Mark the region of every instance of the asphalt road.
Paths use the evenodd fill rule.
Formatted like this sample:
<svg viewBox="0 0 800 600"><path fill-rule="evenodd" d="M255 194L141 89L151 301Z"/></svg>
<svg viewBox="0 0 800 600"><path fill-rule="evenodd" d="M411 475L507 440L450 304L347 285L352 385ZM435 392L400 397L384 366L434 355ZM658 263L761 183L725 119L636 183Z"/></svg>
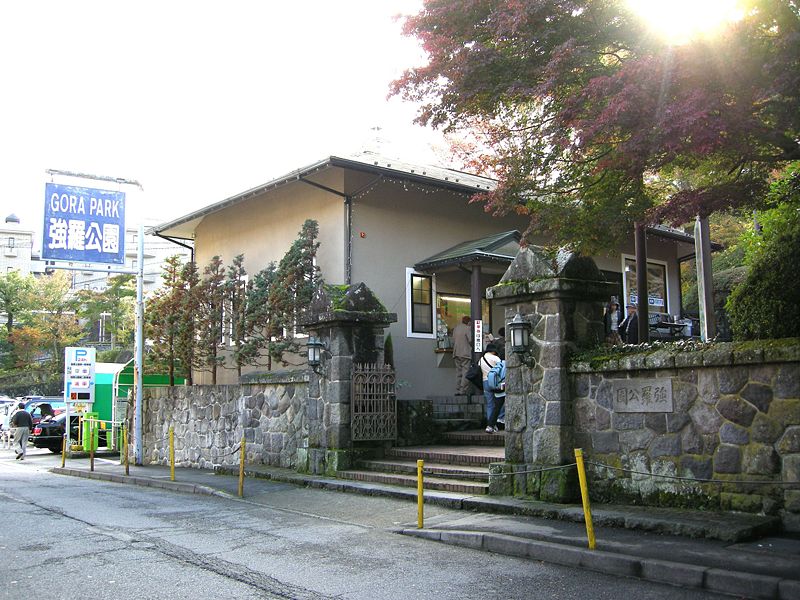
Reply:
<svg viewBox="0 0 800 600"><path fill-rule="evenodd" d="M390 599L620 599L686 599L724 597L439 544L398 535L391 530L415 520L414 505L410 502L301 488L288 484L265 482L258 496L247 501L178 493L55 475L46 471L55 459L47 452L33 451L25 462L15 461L12 452L0 449L0 598L129 599L193 598ZM431 507L429 516L448 511Z"/></svg>

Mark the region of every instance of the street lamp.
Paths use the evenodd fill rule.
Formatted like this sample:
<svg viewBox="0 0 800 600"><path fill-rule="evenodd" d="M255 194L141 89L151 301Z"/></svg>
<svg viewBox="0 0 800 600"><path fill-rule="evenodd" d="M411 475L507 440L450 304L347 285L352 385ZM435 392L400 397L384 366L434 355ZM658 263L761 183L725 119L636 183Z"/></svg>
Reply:
<svg viewBox="0 0 800 600"><path fill-rule="evenodd" d="M321 352L324 347L324 343L316 337L309 337L307 344L308 365L314 369L320 365L321 361Z"/></svg>
<svg viewBox="0 0 800 600"><path fill-rule="evenodd" d="M518 312L512 321L508 324L507 329L509 331L510 339L511 351L515 353L525 353L528 349L530 345L530 336L531 326L529 322L525 321Z"/></svg>

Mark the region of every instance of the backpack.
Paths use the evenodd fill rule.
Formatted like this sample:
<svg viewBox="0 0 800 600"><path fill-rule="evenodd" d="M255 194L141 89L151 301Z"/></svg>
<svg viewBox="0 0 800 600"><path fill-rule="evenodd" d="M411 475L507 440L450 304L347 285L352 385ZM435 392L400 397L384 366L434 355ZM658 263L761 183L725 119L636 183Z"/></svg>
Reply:
<svg viewBox="0 0 800 600"><path fill-rule="evenodd" d="M469 367L465 375L465 379L469 381L474 385L480 389L482 389L483 385L482 380L482 371L479 364L475 362L472 362Z"/></svg>
<svg viewBox="0 0 800 600"><path fill-rule="evenodd" d="M506 368L505 361L502 360L491 368L487 375L487 382L489 389L495 392L499 392L502 394L506 394L501 384L504 383L506 374Z"/></svg>

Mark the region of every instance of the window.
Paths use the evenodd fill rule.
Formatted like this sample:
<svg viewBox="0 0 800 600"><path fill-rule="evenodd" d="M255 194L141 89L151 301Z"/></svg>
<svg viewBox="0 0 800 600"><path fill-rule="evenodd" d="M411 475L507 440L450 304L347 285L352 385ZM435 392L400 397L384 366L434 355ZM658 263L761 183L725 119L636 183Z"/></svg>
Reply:
<svg viewBox="0 0 800 600"><path fill-rule="evenodd" d="M7 242L7 247L10 248L14 248L15 246L15 238L13 237L8 237Z"/></svg>
<svg viewBox="0 0 800 600"><path fill-rule="evenodd" d="M667 263L660 261L647 261L648 306L653 308L657 312L668 313L667 274ZM636 284L636 263L633 257L623 256L624 275L623 280L625 288L625 303L639 304Z"/></svg>
<svg viewBox="0 0 800 600"><path fill-rule="evenodd" d="M469 296L456 294L437 293L436 297L437 311L437 348L442 349L452 348L452 332L464 316L471 317L471 301ZM481 315L484 331L488 332L492 330L490 314L490 305L488 300L481 299Z"/></svg>
<svg viewBox="0 0 800 600"><path fill-rule="evenodd" d="M412 269L406 268L406 277L407 319L407 333L408 337L435 338L434 325L434 306L435 288L433 276L415 273Z"/></svg>

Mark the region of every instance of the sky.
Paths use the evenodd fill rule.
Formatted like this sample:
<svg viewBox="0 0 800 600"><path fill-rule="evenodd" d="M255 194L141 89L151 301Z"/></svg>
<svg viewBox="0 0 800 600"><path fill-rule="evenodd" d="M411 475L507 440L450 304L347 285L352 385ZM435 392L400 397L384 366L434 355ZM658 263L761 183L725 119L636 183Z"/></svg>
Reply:
<svg viewBox="0 0 800 600"><path fill-rule="evenodd" d="M138 180L144 191L126 185L128 225L167 221L255 186L330 155L351 153L367 148L412 162L441 162L446 156L446 144L438 133L412 124L416 107L397 98L387 99L389 83L409 67L425 62L418 41L401 36L401 23L394 16L419 12L421 0L278 0L208 2L203 0L63 1L4 2L0 10L0 72L0 219L13 212L41 238L47 168ZM54 182L117 189L115 185L54 178Z"/></svg>

